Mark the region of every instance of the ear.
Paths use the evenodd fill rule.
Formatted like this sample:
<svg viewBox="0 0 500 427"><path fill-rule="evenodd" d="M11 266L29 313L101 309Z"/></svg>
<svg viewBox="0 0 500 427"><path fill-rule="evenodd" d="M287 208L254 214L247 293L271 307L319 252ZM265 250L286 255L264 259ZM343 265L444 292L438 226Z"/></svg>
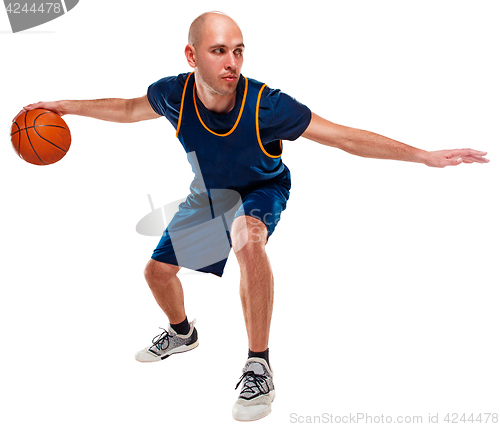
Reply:
<svg viewBox="0 0 500 427"><path fill-rule="evenodd" d="M194 46L193 46L189 44L185 47L185 55L188 63L192 68L196 68L196 55Z"/></svg>

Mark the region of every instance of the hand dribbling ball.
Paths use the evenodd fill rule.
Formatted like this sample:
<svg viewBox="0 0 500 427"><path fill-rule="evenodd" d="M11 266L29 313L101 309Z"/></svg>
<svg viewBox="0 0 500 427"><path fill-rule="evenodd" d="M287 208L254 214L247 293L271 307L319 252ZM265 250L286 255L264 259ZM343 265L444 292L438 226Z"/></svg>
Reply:
<svg viewBox="0 0 500 427"><path fill-rule="evenodd" d="M71 136L70 131L65 121L57 114L51 111L43 109L33 109L35 110L26 111L19 115L12 124L11 133L11 140L15 150L22 159L29 163L37 165L46 165L56 163L64 157L70 148L71 140Z"/></svg>

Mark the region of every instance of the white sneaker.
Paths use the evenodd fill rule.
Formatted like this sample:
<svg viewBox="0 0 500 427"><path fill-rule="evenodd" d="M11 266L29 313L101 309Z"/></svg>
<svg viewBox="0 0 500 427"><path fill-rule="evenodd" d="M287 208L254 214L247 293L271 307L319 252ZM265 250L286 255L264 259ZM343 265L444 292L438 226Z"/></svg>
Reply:
<svg viewBox="0 0 500 427"><path fill-rule="evenodd" d="M232 413L234 419L240 421L252 421L257 420L266 416L271 412L271 404L275 397L275 391L272 378L273 374L267 362L261 358L253 357L248 359L236 388L243 382L239 397L233 406Z"/></svg>
<svg viewBox="0 0 500 427"><path fill-rule="evenodd" d="M135 354L135 359L140 362L155 362L165 359L173 354L185 352L193 349L197 347L199 343L196 328L193 327L197 320L195 318L190 324L190 330L188 334L184 335L177 334L169 325L168 331L162 328L164 332L157 336L152 340L153 345L145 348Z"/></svg>

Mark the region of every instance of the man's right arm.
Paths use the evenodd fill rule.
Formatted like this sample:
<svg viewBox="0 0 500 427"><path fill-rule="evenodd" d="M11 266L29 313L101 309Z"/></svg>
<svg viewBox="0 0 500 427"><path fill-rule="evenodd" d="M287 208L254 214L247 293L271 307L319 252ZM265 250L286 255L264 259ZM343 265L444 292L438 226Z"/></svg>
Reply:
<svg viewBox="0 0 500 427"><path fill-rule="evenodd" d="M154 111L146 96L130 99L122 99L116 98L92 100L66 100L51 102L40 102L23 107L23 109L18 115L26 111L40 108L50 110L62 116L68 114L77 115L115 122L124 123L130 123L162 117Z"/></svg>

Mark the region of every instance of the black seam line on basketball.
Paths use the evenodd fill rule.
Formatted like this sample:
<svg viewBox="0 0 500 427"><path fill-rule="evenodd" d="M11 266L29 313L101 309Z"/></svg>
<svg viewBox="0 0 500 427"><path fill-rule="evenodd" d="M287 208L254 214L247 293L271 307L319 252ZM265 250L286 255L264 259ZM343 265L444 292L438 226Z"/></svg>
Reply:
<svg viewBox="0 0 500 427"><path fill-rule="evenodd" d="M33 151L39 159L40 161L46 165L48 164L42 160L37 153L32 144L30 140L28 132L26 128L27 125L26 120L28 113L28 111L25 116L25 128L27 137L31 147Z"/></svg>
<svg viewBox="0 0 500 427"><path fill-rule="evenodd" d="M32 128L36 126L35 122L40 116L44 114L51 113L56 114L51 111L44 111L34 118L33 122L33 126L28 127L26 122L27 118L27 116L30 110L26 111L24 119L25 123L25 129ZM21 129L15 120L14 122L18 128L18 131L15 132L11 134L11 137L16 133L24 129ZM62 126L54 125L38 125L41 126L46 126L59 127L65 129L69 131L70 130Z"/></svg>
<svg viewBox="0 0 500 427"><path fill-rule="evenodd" d="M16 131L10 135L11 137L15 135L17 133L25 129L28 129L36 127L55 127L59 128L64 129L67 131L69 131L66 127L57 125L52 125L48 124L50 125L42 125L32 126L21 129L20 129Z"/></svg>
<svg viewBox="0 0 500 427"><path fill-rule="evenodd" d="M66 153L67 153L67 150L65 150L62 148L58 146L52 142L46 139L37 132L36 127L34 127L34 130L40 138L46 141L55 147Z"/></svg>
<svg viewBox="0 0 500 427"><path fill-rule="evenodd" d="M36 122L40 116L45 115L43 114L51 113L51 111L45 111L34 118L36 119L34 120L33 121L33 128L38 136L52 145L65 153L69 152L63 148L62 148L40 135L36 129L37 127L44 126L51 126L49 125L43 125L37 126ZM64 129L68 131L69 133L69 129L64 128L66 127L56 125L52 125L52 127L55 127Z"/></svg>
<svg viewBox="0 0 500 427"><path fill-rule="evenodd" d="M20 147L21 137L19 134L19 139L17 153L19 157L21 157L20 152ZM12 138L12 137L15 133L20 132L20 128L18 124L14 120L13 124L14 124L18 127L18 131L17 131L12 134L11 135L11 140Z"/></svg>
<svg viewBox="0 0 500 427"><path fill-rule="evenodd" d="M51 111L45 111L41 113L37 116L35 118L33 121L34 125L35 123L38 118L39 117L44 114L46 114L50 112Z"/></svg>
<svg viewBox="0 0 500 427"><path fill-rule="evenodd" d="M37 125L36 126L36 121L41 115L49 113L51 111L47 111L40 114L34 119L33 124L34 130L37 134L39 137L48 142L65 153L67 153L67 150L65 150L57 145L41 136L36 129ZM62 126L54 125L52 126L56 127L60 127ZM39 126L44 126L42 125L41 125Z"/></svg>

